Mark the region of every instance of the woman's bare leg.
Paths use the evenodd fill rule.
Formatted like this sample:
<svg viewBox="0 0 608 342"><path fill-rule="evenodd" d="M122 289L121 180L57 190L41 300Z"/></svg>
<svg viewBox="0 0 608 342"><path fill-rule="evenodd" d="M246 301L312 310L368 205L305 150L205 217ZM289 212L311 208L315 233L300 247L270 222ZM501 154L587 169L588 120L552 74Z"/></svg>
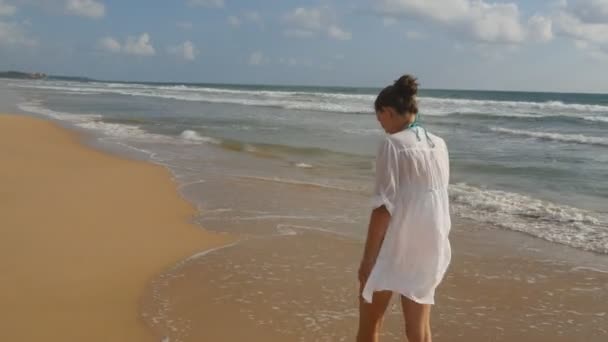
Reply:
<svg viewBox="0 0 608 342"><path fill-rule="evenodd" d="M373 293L372 303L368 303L360 296L359 300L360 302L360 314L359 327L357 335L357 342L378 342L378 335L381 327L384 314L389 304L392 295L392 291L379 291Z"/></svg>
<svg viewBox="0 0 608 342"><path fill-rule="evenodd" d="M431 342L432 340L431 336L430 319L431 305L427 304L419 304L404 296L401 296L401 300L405 323L405 329L408 342Z"/></svg>

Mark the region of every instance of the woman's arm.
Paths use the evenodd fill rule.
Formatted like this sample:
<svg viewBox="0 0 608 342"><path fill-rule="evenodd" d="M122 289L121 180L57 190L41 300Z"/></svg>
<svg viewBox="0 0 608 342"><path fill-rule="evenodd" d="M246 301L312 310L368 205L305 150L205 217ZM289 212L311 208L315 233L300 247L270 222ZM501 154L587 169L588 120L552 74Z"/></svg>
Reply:
<svg viewBox="0 0 608 342"><path fill-rule="evenodd" d="M380 206L372 211L369 224L365 248L364 253L359 270L359 282L360 280L362 289L375 263L389 224L391 216L385 206Z"/></svg>

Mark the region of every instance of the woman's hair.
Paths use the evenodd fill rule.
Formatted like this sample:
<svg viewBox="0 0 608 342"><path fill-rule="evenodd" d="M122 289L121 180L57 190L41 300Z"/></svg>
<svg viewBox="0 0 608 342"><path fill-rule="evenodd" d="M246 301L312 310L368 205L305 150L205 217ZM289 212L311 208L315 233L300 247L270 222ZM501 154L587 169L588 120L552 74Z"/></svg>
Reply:
<svg viewBox="0 0 608 342"><path fill-rule="evenodd" d="M418 90L418 85L417 78L411 75L403 75L391 85L384 88L377 97L374 104L376 112L380 111L384 107L392 107L399 115L405 115L406 113L417 114L418 110L417 102L415 96Z"/></svg>

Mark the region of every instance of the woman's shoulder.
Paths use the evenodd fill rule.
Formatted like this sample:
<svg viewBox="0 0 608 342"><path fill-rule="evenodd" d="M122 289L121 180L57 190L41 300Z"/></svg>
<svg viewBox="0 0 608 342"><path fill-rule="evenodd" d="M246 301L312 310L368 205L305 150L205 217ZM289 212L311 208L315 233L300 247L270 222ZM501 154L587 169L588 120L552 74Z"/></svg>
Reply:
<svg viewBox="0 0 608 342"><path fill-rule="evenodd" d="M420 144L424 142L425 148L428 143L427 136L431 139L435 147L443 148L447 148L446 142L439 136L429 131L425 132L426 128L421 127L417 127L412 129L408 129L394 134L388 135L385 140L385 144L389 144L400 150L409 149L419 149L424 147Z"/></svg>
<svg viewBox="0 0 608 342"><path fill-rule="evenodd" d="M415 139L416 136L413 130L414 129L406 129L399 132L387 135L386 139L395 145L409 145L415 142L416 138Z"/></svg>
<svg viewBox="0 0 608 342"><path fill-rule="evenodd" d="M441 147L446 147L447 145L445 141L442 137L435 134L431 132L428 132L432 140L438 145L443 146Z"/></svg>

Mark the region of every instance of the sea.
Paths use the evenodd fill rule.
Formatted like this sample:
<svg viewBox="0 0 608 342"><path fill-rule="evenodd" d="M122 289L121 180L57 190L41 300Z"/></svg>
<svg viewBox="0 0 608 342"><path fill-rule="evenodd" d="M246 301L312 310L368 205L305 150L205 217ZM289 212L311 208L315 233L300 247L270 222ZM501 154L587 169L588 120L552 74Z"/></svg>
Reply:
<svg viewBox="0 0 608 342"><path fill-rule="evenodd" d="M17 110L47 117L93 134L99 145L167 166L172 172L184 196L197 205L202 214L199 219L204 226L212 228L230 220L234 230L247 233L250 221L267 222L267 230L287 229L292 226L308 227L361 238L365 232L375 153L384 133L376 120L373 104L378 88L110 82L45 80L3 80L4 88L15 93ZM601 254L608 254L608 95L597 94L422 89L419 94L420 121L426 129L444 138L449 146L451 162L450 196L453 215L479 222L490 229L512 230L557 244ZM292 192L301 188L315 188L310 203L293 199Z"/></svg>

